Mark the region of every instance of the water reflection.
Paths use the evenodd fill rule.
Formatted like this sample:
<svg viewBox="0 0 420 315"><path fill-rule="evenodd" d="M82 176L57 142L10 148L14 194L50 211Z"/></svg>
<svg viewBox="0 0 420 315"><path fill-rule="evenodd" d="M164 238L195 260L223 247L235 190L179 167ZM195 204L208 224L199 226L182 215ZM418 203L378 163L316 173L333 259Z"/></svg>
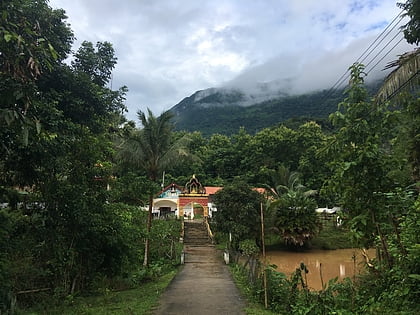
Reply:
<svg viewBox="0 0 420 315"><path fill-rule="evenodd" d="M364 271L364 259L359 249L339 249L337 250L313 250L306 252L269 251L267 254L268 263L276 265L278 271L282 272L289 275L297 269L302 261L306 265L309 271L307 275L308 285L310 289L319 290L322 288L321 275L324 283L326 283L331 279L337 277L341 279L348 277L352 278L356 275ZM367 251L370 258L374 257L375 252L373 249Z"/></svg>

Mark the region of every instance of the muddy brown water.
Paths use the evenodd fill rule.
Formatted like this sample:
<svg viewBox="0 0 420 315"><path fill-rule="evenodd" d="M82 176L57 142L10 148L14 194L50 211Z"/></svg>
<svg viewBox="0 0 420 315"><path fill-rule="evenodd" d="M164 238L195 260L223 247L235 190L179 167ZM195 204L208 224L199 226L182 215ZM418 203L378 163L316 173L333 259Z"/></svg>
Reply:
<svg viewBox="0 0 420 315"><path fill-rule="evenodd" d="M324 284L336 277L340 280L346 277L352 278L357 275L365 271L365 260L360 249L340 249L336 250L313 250L305 252L271 251L267 251L267 263L277 265L277 271L282 272L289 276L298 268L303 261L309 271L307 275L307 283L309 288L313 290L322 290L322 285L320 271L322 272L322 277ZM367 251L369 257L372 258L375 256L375 250L371 249Z"/></svg>

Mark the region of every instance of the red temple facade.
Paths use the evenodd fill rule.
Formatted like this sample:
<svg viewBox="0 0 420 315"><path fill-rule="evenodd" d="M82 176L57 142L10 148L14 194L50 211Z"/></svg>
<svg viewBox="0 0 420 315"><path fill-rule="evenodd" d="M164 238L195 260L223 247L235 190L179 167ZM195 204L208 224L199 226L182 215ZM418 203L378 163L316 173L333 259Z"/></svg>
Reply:
<svg viewBox="0 0 420 315"><path fill-rule="evenodd" d="M181 187L174 183L171 184L163 189L153 201L153 213L157 216L162 216L170 214L176 215L178 217L194 218L198 216L207 217L211 217L213 212L218 210L213 205L211 196L223 187L204 187L193 174L191 179L186 183L184 187Z"/></svg>

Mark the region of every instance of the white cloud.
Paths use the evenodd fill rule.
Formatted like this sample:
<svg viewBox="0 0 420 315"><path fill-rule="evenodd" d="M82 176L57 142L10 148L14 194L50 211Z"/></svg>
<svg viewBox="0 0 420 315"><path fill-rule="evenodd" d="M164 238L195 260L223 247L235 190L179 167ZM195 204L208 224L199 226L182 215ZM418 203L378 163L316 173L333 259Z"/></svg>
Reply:
<svg viewBox="0 0 420 315"><path fill-rule="evenodd" d="M114 73L113 88L126 84L129 89L127 104L130 110L128 118L135 119L135 112L139 109L144 110L149 106L156 114L170 108L182 99L198 90L214 86L221 86L227 83L252 87L252 83L273 81L295 83L291 90L329 87L367 47L370 43L399 12L395 0L322 0L318 1L308 0L269 0L265 1L243 0L214 0L210 1L180 0L141 1L135 0L49 0L52 7L65 9L77 38L75 50L82 40L97 41L110 41L114 46L119 61ZM404 45L393 52L394 56L408 46Z"/></svg>

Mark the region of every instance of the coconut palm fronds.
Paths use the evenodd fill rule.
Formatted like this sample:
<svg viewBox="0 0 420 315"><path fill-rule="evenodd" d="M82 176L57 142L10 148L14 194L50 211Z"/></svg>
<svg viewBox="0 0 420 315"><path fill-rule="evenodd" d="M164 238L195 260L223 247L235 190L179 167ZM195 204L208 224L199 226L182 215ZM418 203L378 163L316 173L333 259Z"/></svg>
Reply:
<svg viewBox="0 0 420 315"><path fill-rule="evenodd" d="M384 70L389 69L396 67L387 77L384 83L379 90L376 96L376 100L379 104L386 101L394 96L404 89L409 89L418 88L419 84L420 62L420 49L416 47L416 49L410 52L405 53L399 57L399 59L391 62L386 66Z"/></svg>

